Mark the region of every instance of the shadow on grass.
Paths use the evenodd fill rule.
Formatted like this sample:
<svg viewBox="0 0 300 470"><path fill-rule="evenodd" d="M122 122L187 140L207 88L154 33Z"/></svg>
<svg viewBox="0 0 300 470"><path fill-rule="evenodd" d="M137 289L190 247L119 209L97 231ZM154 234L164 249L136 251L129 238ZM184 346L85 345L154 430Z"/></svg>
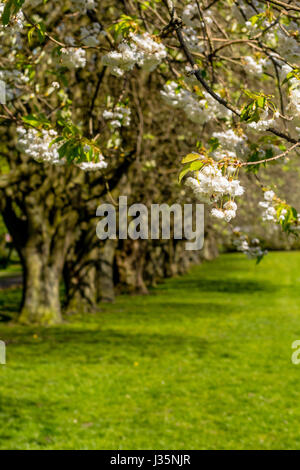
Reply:
<svg viewBox="0 0 300 470"><path fill-rule="evenodd" d="M160 322L162 326L165 323L169 324L174 322L179 328L182 323L190 322L189 327L192 326L193 321L203 318L215 317L217 322L218 317L223 318L241 312L241 306L239 302L235 302L234 306L229 298L227 304L222 297L218 303L204 301L205 296L202 296L195 300L195 296L191 295L187 295L185 300L183 303L182 298L175 298L172 300L171 296L166 297L166 301L162 302L160 298L158 303L154 296L149 303L141 305L136 312L124 309L120 318L124 323L124 318L127 315L134 316L139 321L144 319L150 323L151 321ZM105 311L103 315L109 316L112 313Z"/></svg>
<svg viewBox="0 0 300 470"><path fill-rule="evenodd" d="M216 278L209 279L205 279L180 279L177 284L176 281L169 285L169 290L186 290L190 293L200 293L204 296L206 292L227 292L231 294L262 292L273 292L276 287L274 284L266 282L256 281L245 281L234 279L235 280L225 279L214 279Z"/></svg>
<svg viewBox="0 0 300 470"><path fill-rule="evenodd" d="M6 335L2 340L6 341L8 353L10 349L13 354L26 353L25 361L29 363L36 362L40 363L60 359L66 360L71 359L75 362L93 363L105 358L112 362L121 361L128 362L128 357L142 357L159 358L163 355L192 352L198 356L204 355L209 343L204 338L188 335L172 334L142 333L136 333L128 331L122 332L114 330L69 329L65 326L64 328L53 328L41 331L40 335L32 335L32 331L14 328L11 332L5 331Z"/></svg>

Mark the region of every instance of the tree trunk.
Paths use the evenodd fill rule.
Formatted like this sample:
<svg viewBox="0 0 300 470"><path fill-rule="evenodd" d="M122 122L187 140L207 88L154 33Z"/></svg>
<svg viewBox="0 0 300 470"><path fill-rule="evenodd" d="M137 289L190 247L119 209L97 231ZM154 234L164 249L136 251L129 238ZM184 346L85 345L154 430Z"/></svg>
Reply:
<svg viewBox="0 0 300 470"><path fill-rule="evenodd" d="M2 214L7 227L14 240L14 244L19 254L23 270L23 295L20 315L18 320L24 324L52 325L62 322L59 293L60 281L66 253L76 234L77 213L73 210L68 210L64 207L56 207L52 210L53 202L50 194L46 195L42 192L43 187L39 186L37 190L25 195L22 200L25 216L23 213L17 214L16 206L10 197L6 198Z"/></svg>
<svg viewBox="0 0 300 470"><path fill-rule="evenodd" d="M98 297L101 302L113 302L115 298L114 285L114 262L116 246L116 241L109 239L105 241L103 246L100 250L100 261L99 265L100 267L97 281L98 287Z"/></svg>
<svg viewBox="0 0 300 470"><path fill-rule="evenodd" d="M65 311L67 315L78 313L82 314L95 312L99 309L97 305L97 278L96 274L99 263L99 253L98 240L95 233L96 222L92 217L88 223L85 222L81 228L80 236L72 246L67 254L65 264L63 270L63 274L66 292Z"/></svg>
<svg viewBox="0 0 300 470"><path fill-rule="evenodd" d="M76 313L81 313L81 314L94 312L98 310L96 300L96 268L93 266L88 266L80 270L79 269L76 275L70 267L70 262L66 262L64 269L64 279L66 290L66 295L65 314L70 315ZM81 260L78 260L78 265Z"/></svg>
<svg viewBox="0 0 300 470"><path fill-rule="evenodd" d="M25 257L23 255L24 281L24 288L23 299L19 322L25 324L37 324L45 326L56 324L62 321L61 315L59 293L60 270L58 266L48 264L46 260L38 253L34 250L27 250Z"/></svg>

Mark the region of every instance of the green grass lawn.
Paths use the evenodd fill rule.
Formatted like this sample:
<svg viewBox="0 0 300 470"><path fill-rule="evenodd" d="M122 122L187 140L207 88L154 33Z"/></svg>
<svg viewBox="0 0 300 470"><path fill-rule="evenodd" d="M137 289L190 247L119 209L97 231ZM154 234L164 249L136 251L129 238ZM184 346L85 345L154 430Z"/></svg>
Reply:
<svg viewBox="0 0 300 470"><path fill-rule="evenodd" d="M150 296L121 296L114 305L106 304L100 314L74 317L62 326L44 329L19 327L6 322L0 323L0 339L7 341L7 366L0 366L0 449L194 449L300 449L300 367L291 363L291 343L300 338L300 253L295 252L270 254L257 266L242 255L224 255L213 262L194 268L189 275L167 281L154 290ZM20 291L11 289L0 294L0 313L11 316L20 297Z"/></svg>

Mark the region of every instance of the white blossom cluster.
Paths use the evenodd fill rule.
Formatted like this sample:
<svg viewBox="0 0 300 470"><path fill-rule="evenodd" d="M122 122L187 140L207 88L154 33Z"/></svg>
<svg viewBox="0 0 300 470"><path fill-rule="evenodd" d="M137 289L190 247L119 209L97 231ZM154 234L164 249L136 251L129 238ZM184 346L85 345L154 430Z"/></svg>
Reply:
<svg viewBox="0 0 300 470"><path fill-rule="evenodd" d="M10 44L13 48L21 49L22 46L21 33L24 27L25 18L21 9L15 16L11 17L9 25L4 26L0 20L0 32L1 43L3 44L4 42ZM2 1L0 4L0 19L1 19L4 9L5 5Z"/></svg>
<svg viewBox="0 0 300 470"><path fill-rule="evenodd" d="M52 164L60 165L65 163L64 161L59 159L58 146L55 144L50 147L51 142L58 136L57 132L54 130L45 130L39 131L33 128L27 129L23 127L17 127L17 134L18 138L17 145L18 150L27 156L30 157L39 162L51 163Z"/></svg>
<svg viewBox="0 0 300 470"><path fill-rule="evenodd" d="M204 124L208 119L208 111L205 106L206 103L205 100L200 100L196 94L189 91L183 88L179 88L176 82L172 81L172 82L165 84L161 94L165 101L172 107L182 109L190 120L195 123Z"/></svg>
<svg viewBox="0 0 300 470"><path fill-rule="evenodd" d="M265 67L267 63L267 59L262 58L258 60L256 60L251 56L245 56L244 58L243 56L243 61L245 64L247 73L249 73L253 75L258 76L262 75L264 70L263 71L264 65Z"/></svg>
<svg viewBox="0 0 300 470"><path fill-rule="evenodd" d="M239 23L247 18L245 25L250 33L255 36L256 34L261 32L262 26L265 30L264 37L265 42L274 50L269 53L275 58L283 57L286 62L297 63L299 56L299 38L296 36L299 29L298 24L294 21L290 21L289 24L281 24L278 26L273 27L266 16L263 26L251 22L252 17L264 12L265 6L263 2L253 1L251 3L243 2L238 8L236 4L233 7L232 11ZM263 65L266 65L266 61L261 60L255 66L255 61L250 58L243 58L249 61L247 71L254 74L261 74Z"/></svg>
<svg viewBox="0 0 300 470"><path fill-rule="evenodd" d="M253 121L253 122L248 123L249 128L253 129L253 130L261 132L266 130L274 125L280 116L279 112L275 112L272 117L269 117L269 110L265 108L261 114L260 119L258 122Z"/></svg>
<svg viewBox="0 0 300 470"><path fill-rule="evenodd" d="M115 129L123 127L127 127L130 125L131 119L131 112L130 108L123 106L117 106L111 110L105 110L103 113L103 118L108 121L111 128Z"/></svg>
<svg viewBox="0 0 300 470"><path fill-rule="evenodd" d="M199 10L196 2L192 3L189 3L184 9L182 15L182 19L184 23L188 26L193 27L199 27L203 28L203 22L199 12ZM207 25L211 25L213 21L210 15L210 11L207 11L203 13L204 20Z"/></svg>
<svg viewBox="0 0 300 470"><path fill-rule="evenodd" d="M66 164L66 160L64 158L60 159L58 150L60 150L57 143L52 144L53 140L58 136L57 132L53 129L49 130L42 130L40 131L32 128L28 129L21 127L17 127L17 134L18 138L17 145L18 150L28 157L30 157L39 162L47 163L57 165L62 165ZM85 162L75 163L76 166L85 171L94 171L106 168L107 165L102 154L98 155L98 162ZM84 150L87 152L91 149L87 145Z"/></svg>
<svg viewBox="0 0 300 470"><path fill-rule="evenodd" d="M202 92L203 98L199 98L197 94L193 92L189 92L194 101L194 107L196 102L205 109L205 113L206 118L204 122L217 119L228 119L232 114L232 112L221 104L216 100L210 94L204 90ZM187 65L185 69L186 73L184 80L188 86L192 87L200 85L191 66ZM174 97L174 93L179 94L178 88L177 90L171 81L172 85L169 90L170 96L169 95L171 105ZM176 106L176 96L174 105ZM189 117L188 112L186 117ZM167 98L167 96L164 97Z"/></svg>
<svg viewBox="0 0 300 470"><path fill-rule="evenodd" d="M61 49L61 54L60 58L63 65L71 69L82 68L86 67L86 52L84 49L75 47L74 46L75 43L74 38L68 36L65 40L66 43L73 47L66 47Z"/></svg>
<svg viewBox="0 0 300 470"><path fill-rule="evenodd" d="M247 139L246 135L241 134L239 135L231 129L220 132L213 132L212 137L218 139L219 143L222 148L226 150L226 155L229 157L235 158L236 156L240 157L244 156L247 149L246 143ZM224 150L223 152L218 149L214 152L214 158L219 160L224 154Z"/></svg>
<svg viewBox="0 0 300 470"><path fill-rule="evenodd" d="M267 191L265 191L264 196L264 201L259 202L259 207L262 207L264 210L262 216L262 220L265 221L277 222L277 220L276 216L277 212L274 206L274 201L275 193L271 190ZM287 212L284 208L279 216L283 218L279 220L283 220Z"/></svg>
<svg viewBox="0 0 300 470"><path fill-rule="evenodd" d="M294 21L290 21L289 24L283 24L273 27L266 17L263 26L266 31L264 35L264 39L268 45L275 50L269 53L275 58L283 57L286 62L297 63L299 56L299 52L300 44L297 35L299 29L298 24ZM247 18L245 25L250 33L254 35L262 31L261 30L257 23L252 24L251 18L264 11L265 5L262 3L254 0L251 5L244 2L238 9L235 5L232 10L239 22L245 21L244 16ZM255 66L254 61L249 58L249 73L260 73L261 69L260 65L266 65L266 60ZM243 11L244 17L241 13L240 8ZM257 72L253 71L257 67Z"/></svg>
<svg viewBox="0 0 300 470"><path fill-rule="evenodd" d="M196 3L189 3L185 8L183 11L182 15L182 19L185 24L191 27L198 26L199 24L199 15L198 8Z"/></svg>
<svg viewBox="0 0 300 470"><path fill-rule="evenodd" d="M289 103L287 108L290 113L295 121L295 125L300 124L300 81L295 78L291 78L289 81ZM280 75L286 75L293 70L292 69L292 68L286 65L282 69L282 74Z"/></svg>
<svg viewBox="0 0 300 470"><path fill-rule="evenodd" d="M232 178L237 168L233 167L228 167L226 173L221 170L217 162L212 162L211 164L205 165L198 171L194 171L194 177L190 177L186 179L185 184L192 189L197 199L204 203L212 204L215 203L220 203L220 207L214 207L211 211L212 216L218 219L224 219L227 223L236 216L237 206L233 199L237 196L241 196L244 192L244 188L240 184L239 180ZM227 202L223 204L222 203L223 198L228 198Z"/></svg>
<svg viewBox="0 0 300 470"><path fill-rule="evenodd" d="M177 83L172 81L164 85L164 89L161 90L161 94L167 104L175 108L182 109L190 121L201 125L211 120L219 118L224 118L229 115L230 111L216 101L205 91L203 92L204 98L199 98L197 94L183 88L179 87Z"/></svg>
<svg viewBox="0 0 300 470"><path fill-rule="evenodd" d="M263 250L260 243L260 240L257 238L252 239L250 243L248 237L248 236L242 233L240 227L234 227L233 231L235 238L233 244L237 250L243 253L250 259L257 259L262 257L268 254L267 250Z"/></svg>
<svg viewBox="0 0 300 470"><path fill-rule="evenodd" d="M229 118L232 114L232 112L221 104L216 100L208 93L205 91L203 91L204 96L206 101L206 107L207 105L209 115L211 116L210 119L225 119Z"/></svg>
<svg viewBox="0 0 300 470"><path fill-rule="evenodd" d="M102 35L103 37L106 33L102 28L100 24L96 22L93 23L87 26L81 27L80 32L80 37L81 41L85 46L94 47L99 45L100 44L100 40L99 36Z"/></svg>
<svg viewBox="0 0 300 470"><path fill-rule="evenodd" d="M216 132L212 133L213 137L217 138L222 146L226 148L234 148L238 145L244 142L244 137L240 136L231 129L227 130L222 132Z"/></svg>
<svg viewBox="0 0 300 470"><path fill-rule="evenodd" d="M104 158L104 157L100 152L97 156L98 161L97 162L93 161L86 161L74 164L79 168L84 171L96 171L101 169L105 169L107 167L107 163ZM84 150L87 154L88 153L90 152L91 148L88 144L84 146Z"/></svg>
<svg viewBox="0 0 300 470"><path fill-rule="evenodd" d="M296 38L297 32L299 28L295 22L291 22L289 26L285 25L283 28L281 24L281 26L276 28L272 28L272 25L268 21L264 21L264 26L267 31L264 37L266 43L273 49L270 53L270 56L277 60L282 60L292 63L296 63L299 56L299 52L300 44L298 39ZM260 31L257 25L253 25L250 21L246 21L246 27L255 35ZM265 61L262 65L267 65L271 61Z"/></svg>
<svg viewBox="0 0 300 470"><path fill-rule="evenodd" d="M7 102L15 99L19 97L22 93L22 87L29 81L29 77L18 70L14 69L15 70L0 70L0 78L5 84L5 98Z"/></svg>
<svg viewBox="0 0 300 470"><path fill-rule="evenodd" d="M278 43L277 42L276 52L287 61L292 62L298 62L300 49L300 44L299 39L297 40L293 35L293 33L297 33L299 29L297 23L291 22L288 27L283 29L279 27L276 31L276 35Z"/></svg>
<svg viewBox="0 0 300 470"><path fill-rule="evenodd" d="M154 70L162 61L167 56L167 52L164 45L152 39L151 35L148 33L138 34L130 33L128 41L124 41L118 46L118 50L110 52L102 57L102 63L105 65L110 66L114 75L119 76L123 75L124 71L128 71L133 69L136 64L143 69L150 72Z"/></svg>
<svg viewBox="0 0 300 470"><path fill-rule="evenodd" d="M224 157L232 158L232 159L236 158L236 153L232 151L218 148L212 152L212 156L214 159L215 160L219 161L223 159L224 159Z"/></svg>
<svg viewBox="0 0 300 470"><path fill-rule="evenodd" d="M20 9L19 12L13 17L11 17L10 24L7 26L3 26L2 22L0 22L0 37L5 35L6 34L10 36L14 36L15 34L19 33L23 30L24 24L25 19L22 11ZM5 5L2 1L0 4L0 17L2 17Z"/></svg>
<svg viewBox="0 0 300 470"><path fill-rule="evenodd" d="M81 170L86 171L96 171L100 169L104 169L107 167L107 163L104 160L104 159L103 155L99 155L99 162L84 162L78 163L75 165L81 169Z"/></svg>
<svg viewBox="0 0 300 470"><path fill-rule="evenodd" d="M272 190L269 190L264 193L264 201L259 202L259 206L263 208L264 210L262 214L262 220L274 223L279 223L285 221L286 217L288 213L288 208L283 207L279 208L280 201ZM300 230L300 214L297 214L296 220L289 226L291 230Z"/></svg>
<svg viewBox="0 0 300 470"><path fill-rule="evenodd" d="M292 87L290 91L290 101L288 109L293 112L294 117L298 118L299 120L300 116L300 82L298 81L297 85Z"/></svg>
<svg viewBox="0 0 300 470"><path fill-rule="evenodd" d="M184 38L187 46L188 47L190 51L197 53L203 53L204 51L204 47L203 42L200 42L198 38L197 32L194 28L190 26L183 29Z"/></svg>
<svg viewBox="0 0 300 470"><path fill-rule="evenodd" d="M237 205L234 201L227 201L223 206L223 208L213 208L211 211L211 215L216 218L221 220L223 219L227 222L228 222L232 221L230 220L236 217Z"/></svg>

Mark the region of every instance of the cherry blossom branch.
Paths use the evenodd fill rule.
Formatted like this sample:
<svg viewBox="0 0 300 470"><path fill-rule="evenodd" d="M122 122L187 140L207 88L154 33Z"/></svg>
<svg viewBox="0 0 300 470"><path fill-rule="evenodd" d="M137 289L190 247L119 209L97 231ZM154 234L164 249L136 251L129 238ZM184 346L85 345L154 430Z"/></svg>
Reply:
<svg viewBox="0 0 300 470"><path fill-rule="evenodd" d="M178 17L172 0L164 0L164 2L167 6L170 16L171 16L170 25L174 27L180 44L183 50L188 61L192 67L193 73L197 79L201 84L206 91L217 101L236 115L240 117L240 112L232 106L225 100L212 90L208 84L203 78L200 70L187 46L182 33L182 28L183 24L181 19Z"/></svg>
<svg viewBox="0 0 300 470"><path fill-rule="evenodd" d="M68 48L72 48L79 49L77 48L85 49L90 49L99 50L104 49L98 46L88 46L82 45L66 44L62 42L57 40L51 35L47 32L44 33L44 34L46 38L47 38L52 42L57 45L66 49ZM37 30L39 30L38 25L31 20L25 12L26 11L22 10L25 18L31 26Z"/></svg>
<svg viewBox="0 0 300 470"><path fill-rule="evenodd" d="M300 146L300 142L297 142L284 152L280 154L270 158L257 161L253 162L244 162L239 166L247 166L260 164L265 163L276 160L280 158L284 157L293 150L297 147Z"/></svg>
<svg viewBox="0 0 300 470"><path fill-rule="evenodd" d="M277 136L282 138L287 141L294 144L299 143L299 139L298 141L293 138L289 135L281 132L276 129L272 128L268 128L267 131L272 133Z"/></svg>
<svg viewBox="0 0 300 470"><path fill-rule="evenodd" d="M182 20L178 16L174 4L172 0L163 0L168 9L171 18L168 26L172 26L175 30L180 44L183 50L188 61L193 69L193 73L197 79L201 84L206 91L217 101L236 115L240 117L241 114L239 110L238 110L212 90L208 84L203 78L200 70L187 46L182 33L182 29L183 25ZM300 143L289 135L281 132L273 128L268 128L267 131L272 133L277 136L282 138L289 142L295 144Z"/></svg>

